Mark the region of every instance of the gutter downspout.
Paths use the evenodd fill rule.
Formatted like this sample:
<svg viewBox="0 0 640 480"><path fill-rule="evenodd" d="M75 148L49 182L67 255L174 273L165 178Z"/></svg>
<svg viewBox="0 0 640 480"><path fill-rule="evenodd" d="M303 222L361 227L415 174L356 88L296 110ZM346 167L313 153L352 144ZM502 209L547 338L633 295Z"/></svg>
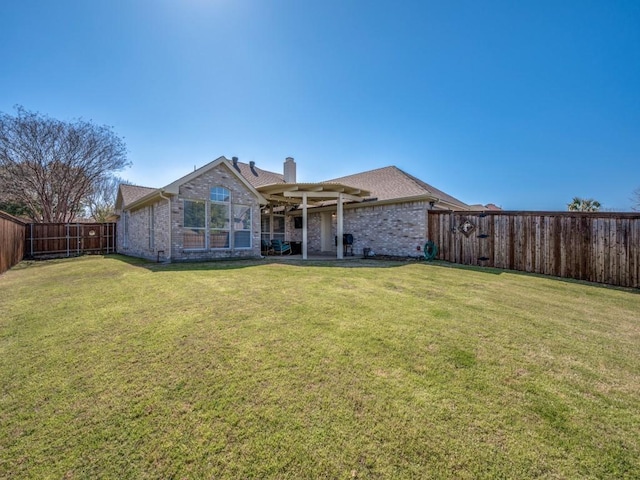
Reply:
<svg viewBox="0 0 640 480"><path fill-rule="evenodd" d="M165 196L164 190L161 189L159 194L162 199L167 200L168 204L169 216L168 214L169 220L169 256L168 260L171 261L172 257L172 253L173 241L172 243L173 235L172 220L171 201L171 197Z"/></svg>

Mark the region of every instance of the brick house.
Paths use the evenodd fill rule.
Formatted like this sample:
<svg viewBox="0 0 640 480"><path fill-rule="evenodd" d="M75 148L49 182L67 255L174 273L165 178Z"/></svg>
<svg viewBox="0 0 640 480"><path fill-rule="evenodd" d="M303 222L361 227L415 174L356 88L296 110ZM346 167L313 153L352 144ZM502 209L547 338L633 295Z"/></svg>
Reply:
<svg viewBox="0 0 640 480"><path fill-rule="evenodd" d="M157 260L177 261L228 258L257 257L261 255L261 241L281 240L292 242L304 259L309 254L331 254L341 258L345 254L361 254L366 247L379 254L401 256L417 256L428 237L427 218L430 209L470 210L468 205L393 166L360 173L317 183L296 183L296 163L291 157L285 160L283 174L261 170L253 162L245 163L221 157L161 189L124 185L119 188L116 206L118 217L118 251L123 254ZM342 244L344 240L353 240L351 245Z"/></svg>

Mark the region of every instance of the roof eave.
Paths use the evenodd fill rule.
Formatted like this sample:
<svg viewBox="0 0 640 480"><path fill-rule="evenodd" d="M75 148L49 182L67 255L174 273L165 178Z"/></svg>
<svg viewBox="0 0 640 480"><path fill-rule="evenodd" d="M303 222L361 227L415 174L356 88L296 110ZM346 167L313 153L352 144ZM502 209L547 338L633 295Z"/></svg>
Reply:
<svg viewBox="0 0 640 480"><path fill-rule="evenodd" d="M401 203L422 201L426 201L428 202L433 201L439 204L440 199L432 195L423 194L421 195L417 195L405 197L399 197L387 199L380 200L366 201L361 204L356 205L358 206L379 205L387 205Z"/></svg>
<svg viewBox="0 0 640 480"><path fill-rule="evenodd" d="M123 207L123 210L128 210L133 211L139 209L163 199L167 199L167 193L159 189L152 192ZM173 196L170 193L169 196Z"/></svg>

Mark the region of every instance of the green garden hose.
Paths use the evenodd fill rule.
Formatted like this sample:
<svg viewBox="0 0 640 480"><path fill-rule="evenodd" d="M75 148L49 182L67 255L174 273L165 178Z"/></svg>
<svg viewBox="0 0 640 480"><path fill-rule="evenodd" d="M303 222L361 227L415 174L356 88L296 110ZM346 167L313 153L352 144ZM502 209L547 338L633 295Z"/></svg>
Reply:
<svg viewBox="0 0 640 480"><path fill-rule="evenodd" d="M436 245L433 241L430 240L425 243L423 251L424 251L424 256L425 260L429 261L434 260L438 253L438 249Z"/></svg>

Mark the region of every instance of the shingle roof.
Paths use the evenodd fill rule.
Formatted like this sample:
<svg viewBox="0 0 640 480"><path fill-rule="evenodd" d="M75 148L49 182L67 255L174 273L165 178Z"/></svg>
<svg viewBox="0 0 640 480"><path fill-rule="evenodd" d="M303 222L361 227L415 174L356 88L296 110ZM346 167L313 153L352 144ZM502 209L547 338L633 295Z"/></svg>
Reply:
<svg viewBox="0 0 640 480"><path fill-rule="evenodd" d="M442 201L446 202L450 204L464 208L468 208L468 205L456 198L430 185L423 181L404 172L403 173L415 181L420 185Z"/></svg>
<svg viewBox="0 0 640 480"><path fill-rule="evenodd" d="M429 195L456 206L463 208L467 208L466 204L451 196L394 166L389 166L378 169L329 180L326 182L339 183L368 190L372 193L370 198L375 198L380 201L398 199L418 196Z"/></svg>
<svg viewBox="0 0 640 480"><path fill-rule="evenodd" d="M158 189L147 187L138 186L134 185L122 184L121 183L119 191L122 197L122 206L125 206L157 190Z"/></svg>
<svg viewBox="0 0 640 480"><path fill-rule="evenodd" d="M481 204L473 204L468 206L473 210L492 211L498 211L502 210L502 208L492 203L490 203L485 205Z"/></svg>
<svg viewBox="0 0 640 480"><path fill-rule="evenodd" d="M239 161L235 163L230 162L232 168L239 172L254 188L256 188L268 185L285 183L283 176L284 175L264 170L254 166L253 168L248 164Z"/></svg>
<svg viewBox="0 0 640 480"><path fill-rule="evenodd" d="M336 183L370 191L370 199L381 201L393 200L427 195L438 199L452 206L464 209L469 209L468 205L394 166L390 166L325 181L320 183ZM239 161L235 163L229 162L230 167L238 172L255 188L271 185L285 183L283 175L261 169ZM122 205L125 206L142 198L159 189L130 185L121 185L120 192L122 199Z"/></svg>

